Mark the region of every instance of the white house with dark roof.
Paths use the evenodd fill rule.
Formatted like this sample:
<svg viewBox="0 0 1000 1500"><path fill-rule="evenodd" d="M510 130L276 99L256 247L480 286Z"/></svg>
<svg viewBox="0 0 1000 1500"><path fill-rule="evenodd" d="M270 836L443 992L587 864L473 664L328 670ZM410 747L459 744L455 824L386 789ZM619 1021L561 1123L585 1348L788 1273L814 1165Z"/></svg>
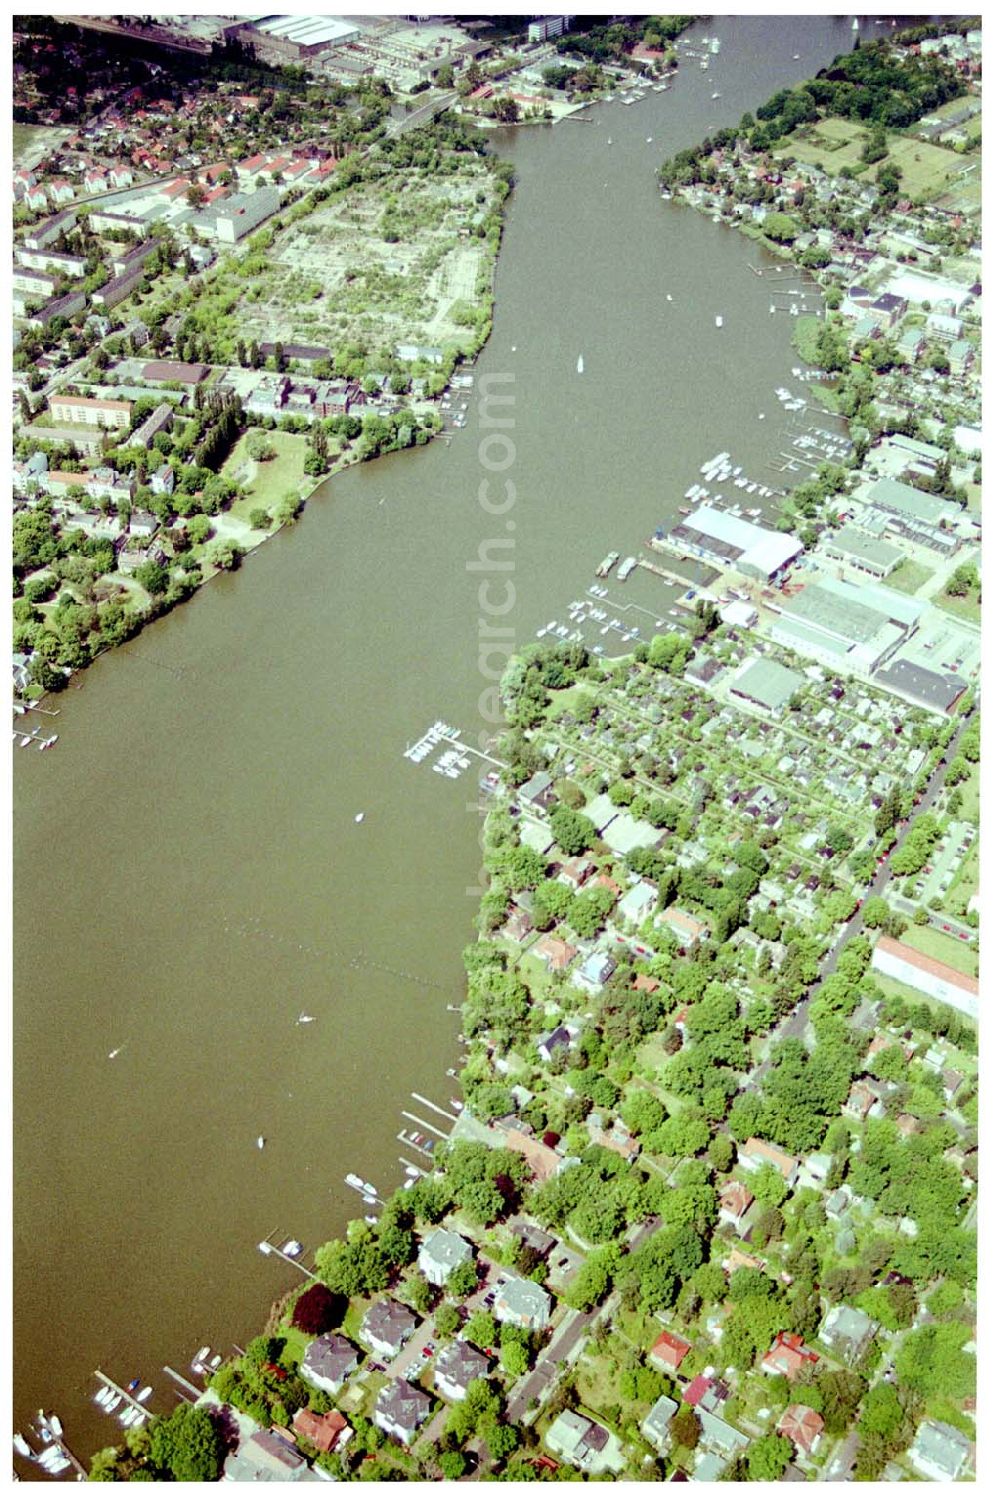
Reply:
<svg viewBox="0 0 1000 1500"><path fill-rule="evenodd" d="M428 1282L437 1287L443 1287L454 1269L474 1258L474 1252L468 1241L452 1231L438 1228L422 1240L418 1256L418 1266Z"/></svg>
<svg viewBox="0 0 1000 1500"><path fill-rule="evenodd" d="M360 1363L360 1352L345 1338L338 1334L327 1333L313 1340L306 1348L300 1366L301 1374L309 1383L330 1394L336 1394L347 1378L356 1371Z"/></svg>
<svg viewBox="0 0 1000 1500"><path fill-rule="evenodd" d="M395 1356L416 1330L418 1323L416 1316L407 1308L392 1299L388 1298L372 1305L365 1314L360 1327L360 1337L372 1350L389 1358Z"/></svg>
<svg viewBox="0 0 1000 1500"><path fill-rule="evenodd" d="M470 1385L475 1381L487 1377L491 1364L490 1358L465 1340L459 1339L445 1348L436 1360L433 1379L435 1388L441 1395L450 1400L462 1400L467 1396Z"/></svg>
<svg viewBox="0 0 1000 1500"><path fill-rule="evenodd" d="M373 1415L375 1424L383 1431L407 1445L411 1444L420 1428L431 1414L432 1402L428 1395L402 1378L397 1378L381 1389L377 1396Z"/></svg>

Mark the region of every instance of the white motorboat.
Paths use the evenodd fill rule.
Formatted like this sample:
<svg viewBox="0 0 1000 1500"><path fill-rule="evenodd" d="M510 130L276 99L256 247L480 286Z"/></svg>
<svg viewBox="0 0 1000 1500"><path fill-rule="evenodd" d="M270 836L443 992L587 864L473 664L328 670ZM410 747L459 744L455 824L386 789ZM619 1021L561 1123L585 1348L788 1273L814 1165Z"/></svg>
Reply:
<svg viewBox="0 0 1000 1500"><path fill-rule="evenodd" d="M303 1248L302 1244L294 1239L289 1239L282 1248L282 1253L294 1257L302 1254Z"/></svg>
<svg viewBox="0 0 1000 1500"><path fill-rule="evenodd" d="M355 816L354 820L356 824L359 824L363 821L365 816L364 812L358 812Z"/></svg>
<svg viewBox="0 0 1000 1500"><path fill-rule="evenodd" d="M265 1139L262 1134L257 1137L256 1145L259 1150L263 1150L266 1144Z"/></svg>
<svg viewBox="0 0 1000 1500"><path fill-rule="evenodd" d="M34 1457L33 1451L21 1433L18 1432L13 1435L13 1446L20 1455L26 1458Z"/></svg>
<svg viewBox="0 0 1000 1500"><path fill-rule="evenodd" d="M581 375L584 371L584 359L582 353L578 356L577 367L577 373Z"/></svg>
<svg viewBox="0 0 1000 1500"><path fill-rule="evenodd" d="M146 1403L152 1394L153 1390L152 1386L146 1385L137 1393L136 1400L141 1403Z"/></svg>

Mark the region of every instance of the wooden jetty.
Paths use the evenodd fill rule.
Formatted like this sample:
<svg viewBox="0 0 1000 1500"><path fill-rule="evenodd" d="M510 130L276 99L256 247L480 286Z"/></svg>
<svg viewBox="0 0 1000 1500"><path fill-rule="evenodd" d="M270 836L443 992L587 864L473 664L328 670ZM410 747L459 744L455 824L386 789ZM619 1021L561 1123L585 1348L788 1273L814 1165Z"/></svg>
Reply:
<svg viewBox="0 0 1000 1500"><path fill-rule="evenodd" d="M126 1404L142 1412L148 1418L155 1414L145 1404L137 1400L135 1396L126 1389L119 1385L99 1369L95 1369L94 1376L98 1381L109 1387L124 1400Z"/></svg>
<svg viewBox="0 0 1000 1500"><path fill-rule="evenodd" d="M417 1093L413 1092L411 1096L414 1100L441 1115L450 1122L453 1123L456 1117L453 1111L446 1110Z"/></svg>
<svg viewBox="0 0 1000 1500"><path fill-rule="evenodd" d="M162 1369L171 1379L183 1387L196 1400L203 1394L202 1390L196 1386L185 1377L168 1365L164 1365ZM180 1398L187 1401L191 1398L182 1392L177 1392Z"/></svg>
<svg viewBox="0 0 1000 1500"><path fill-rule="evenodd" d="M450 1139L450 1133L442 1130L438 1127L405 1110L401 1110L402 1116L425 1130L430 1132L445 1140Z"/></svg>
<svg viewBox="0 0 1000 1500"><path fill-rule="evenodd" d="M269 1256L273 1254L295 1268L307 1280L315 1280L316 1273L314 1269L309 1269L300 1261L288 1254L268 1236L257 1244L262 1254Z"/></svg>

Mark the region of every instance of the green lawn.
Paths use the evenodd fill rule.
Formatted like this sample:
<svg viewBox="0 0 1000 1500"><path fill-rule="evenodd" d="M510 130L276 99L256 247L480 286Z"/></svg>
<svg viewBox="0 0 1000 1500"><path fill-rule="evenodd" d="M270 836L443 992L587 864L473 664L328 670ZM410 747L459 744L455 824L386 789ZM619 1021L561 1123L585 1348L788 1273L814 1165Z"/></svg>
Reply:
<svg viewBox="0 0 1000 1500"><path fill-rule="evenodd" d="M981 622L981 601L973 594L952 596L943 591L934 596L933 602L945 612L961 620L979 626Z"/></svg>
<svg viewBox="0 0 1000 1500"><path fill-rule="evenodd" d="M969 899L979 888L980 881L979 862L979 849L977 841L964 859L944 897L946 911L957 917L964 917Z"/></svg>
<svg viewBox="0 0 1000 1500"><path fill-rule="evenodd" d="M904 934L901 941L917 949L921 952L971 977L976 977L978 970L978 954L965 943L949 936L928 925L922 926L911 924Z"/></svg>
<svg viewBox="0 0 1000 1500"><path fill-rule="evenodd" d="M862 180L873 181L889 160L899 166L902 173L901 192L910 198L925 195L933 197L943 192L951 179L968 163L968 159L943 148L912 138L890 133L888 139L888 156L864 169L859 175ZM791 153L800 161L818 166L828 174L836 176L843 166L859 167L868 130L863 124L832 117L812 124L802 126L774 147L776 154Z"/></svg>
<svg viewBox="0 0 1000 1500"><path fill-rule="evenodd" d="M247 455L246 449L249 433L243 434L234 447L222 470L223 474L237 479L249 472L253 475L247 486L248 495L232 504L229 513L246 522L251 510L262 506L272 512L290 490L300 492L303 484L303 462L307 449L307 438L303 435L274 431L265 434L277 452L275 458L255 464Z"/></svg>
<svg viewBox="0 0 1000 1500"><path fill-rule="evenodd" d="M927 565L921 564L911 559L906 559L888 575L884 581L890 587L906 594L913 594L933 576L933 569Z"/></svg>
<svg viewBox="0 0 1000 1500"><path fill-rule="evenodd" d="M964 821L971 823L978 827L980 818L980 763L974 763L970 777L965 782L961 783L962 797L962 804L960 816Z"/></svg>

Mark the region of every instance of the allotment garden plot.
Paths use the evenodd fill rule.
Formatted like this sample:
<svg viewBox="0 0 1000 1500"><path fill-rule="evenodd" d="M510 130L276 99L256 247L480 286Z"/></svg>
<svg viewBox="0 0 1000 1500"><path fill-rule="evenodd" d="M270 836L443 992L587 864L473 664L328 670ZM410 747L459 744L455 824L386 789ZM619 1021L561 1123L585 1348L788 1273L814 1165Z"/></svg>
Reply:
<svg viewBox="0 0 1000 1500"><path fill-rule="evenodd" d="M267 267L253 280L239 310L242 336L262 341L323 343L335 348L356 342L388 345L398 341L429 345L463 344L475 324L477 303L489 288L485 280L490 254L486 241L474 234L493 196L492 176L476 161L446 180L399 174L360 186L326 203L280 235L267 256Z"/></svg>

